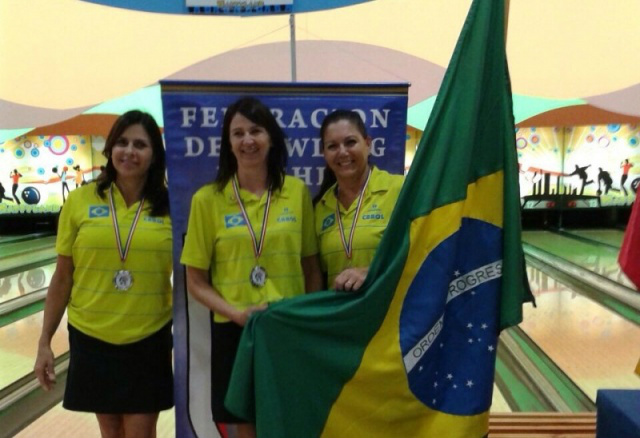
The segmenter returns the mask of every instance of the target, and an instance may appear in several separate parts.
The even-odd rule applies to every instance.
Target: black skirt
[[[229,385],[232,371],[239,343],[243,328],[232,322],[225,323],[213,323],[212,334],[211,384],[212,404],[212,417],[215,422],[236,424],[239,423],[247,423],[247,421],[235,416],[226,409],[224,405],[224,401]]]
[[[166,326],[151,336],[130,344],[118,345],[105,342],[84,334],[70,325],[68,325],[70,352],[70,359],[63,403],[64,408],[75,411],[114,414],[152,413],[172,408],[173,402],[172,342],[171,321]]]

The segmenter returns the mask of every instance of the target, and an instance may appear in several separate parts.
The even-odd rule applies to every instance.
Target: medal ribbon
[[[133,235],[143,208],[145,200],[143,196],[141,200],[134,219],[130,228],[129,233],[123,249],[122,245],[115,205],[112,192],[113,186],[112,184],[109,189],[108,196],[110,206],[112,213],[112,221],[114,229],[119,255],[122,262],[126,260],[132,240]]]
[[[351,259],[353,251],[352,244],[355,233],[356,225],[359,217],[359,213],[364,199],[364,193],[368,185],[373,170],[370,169],[359,195],[353,221],[349,235],[348,242],[346,241],[344,229],[340,213],[340,201],[336,195],[336,215],[340,236],[345,253],[348,259]]]
[[[256,239],[256,235],[254,231],[245,208],[240,195],[237,181],[235,175],[232,181],[232,185],[238,205],[241,211],[241,213],[247,225],[252,241],[254,251],[254,255],[257,261],[262,252],[266,234],[267,224],[270,207],[272,191],[269,188],[263,217],[261,234],[259,240]]]

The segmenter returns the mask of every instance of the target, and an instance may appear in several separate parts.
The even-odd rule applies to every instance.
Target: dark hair
[[[218,172],[215,181],[219,190],[223,189],[237,171],[237,161],[231,149],[230,136],[230,125],[233,118],[238,113],[265,129],[269,135],[271,144],[267,157],[267,186],[272,190],[280,190],[284,182],[287,159],[287,150],[285,142],[285,135],[270,110],[255,97],[244,97],[231,104],[225,114],[223,124]]]
[[[366,139],[368,136],[365,125],[359,113],[355,111],[342,109],[337,109],[326,116],[321,124],[320,133],[320,141],[321,149],[324,149],[324,136],[328,126],[339,121],[346,120],[358,130],[362,137]],[[324,195],[337,181],[335,174],[328,166],[325,166],[324,177],[319,190],[313,199],[313,205],[317,204]]]
[[[107,159],[107,164],[103,172],[98,176],[96,191],[101,198],[105,200],[105,192],[116,179],[117,173],[112,161],[112,149],[125,130],[134,125],[140,124],[150,138],[152,150],[152,161],[142,192],[146,200],[151,206],[150,216],[162,216],[169,213],[169,202],[165,171],[166,171],[166,156],[161,131],[152,115],[138,110],[132,110],[123,114],[116,120],[107,137],[103,154]]]

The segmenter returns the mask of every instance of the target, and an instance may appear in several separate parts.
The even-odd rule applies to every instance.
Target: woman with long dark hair
[[[34,371],[42,387],[48,391],[55,382],[54,358],[50,341],[67,310],[70,359],[63,403],[70,410],[96,413],[102,437],[155,437],[159,411],[173,407],[172,344],[171,326],[172,310],[171,274],[172,270],[172,240],[167,187],[165,177],[165,153],[160,129],[151,115],[138,111],[129,111],[118,118],[107,137],[103,154],[107,159],[106,168],[95,183],[84,185],[71,192],[61,211],[56,245],[57,265],[46,296],[43,325]]]
[[[255,426],[234,416],[223,407],[242,328],[252,313],[265,308],[268,303],[319,289],[321,285],[311,199],[307,188],[301,180],[284,174],[287,155],[284,134],[269,109],[255,98],[245,97],[229,106],[224,117],[218,175],[215,181],[199,189],[193,197],[187,233],[181,261],[187,268],[187,289],[193,297],[214,313],[212,367],[212,412],[214,421],[235,425],[240,438],[255,437]]]

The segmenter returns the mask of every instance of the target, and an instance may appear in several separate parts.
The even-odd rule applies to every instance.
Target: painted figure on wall
[[[19,182],[19,180],[23,175],[18,172],[16,168],[10,174],[11,179],[12,177],[12,194],[14,199],[17,204],[20,204],[20,201],[17,195],[17,191]]]
[[[625,184],[628,178],[628,174],[631,167],[634,165],[630,163],[628,159],[625,159],[621,164],[620,168],[622,169],[622,174],[620,183],[620,187],[623,192],[624,192],[624,196],[628,196],[628,194],[627,189],[626,189],[624,184]]]
[[[612,188],[613,180],[609,172],[604,170],[599,166],[598,181],[598,189],[597,194],[599,195],[603,194],[603,188],[605,196],[611,190],[616,191],[620,191]]]
[[[65,189],[66,191],[67,196],[68,195],[70,191],[66,180],[67,178],[68,167],[64,166],[61,173],[58,173],[58,167],[56,166],[51,170],[57,175],[58,175],[61,181],[62,185],[62,192],[63,204],[66,200]]]
[[[12,202],[15,200],[11,198],[7,196],[6,195],[6,190],[2,184],[1,182],[0,184],[0,202],[1,204],[3,200],[11,201]]]
[[[76,189],[77,188],[87,183],[84,179],[84,175],[79,165],[77,165],[72,168],[76,171],[75,178]]]
[[[584,190],[586,186],[593,183],[593,180],[588,180],[588,175],[586,171],[586,169],[591,166],[589,165],[581,167],[579,167],[576,163],[575,168],[575,170],[569,174],[567,175],[569,176],[573,176],[575,175],[579,177],[581,181],[582,185],[581,186],[580,195],[584,195]]]

